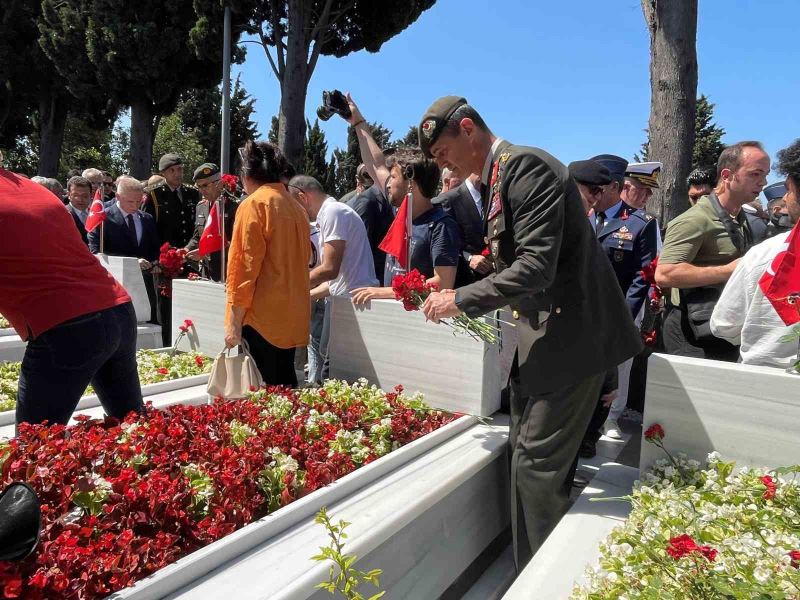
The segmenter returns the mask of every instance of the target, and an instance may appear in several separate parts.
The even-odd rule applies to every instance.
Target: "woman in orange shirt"
[[[294,364],[295,347],[307,345],[310,315],[308,263],[310,259],[309,224],[306,212],[288,193],[280,177],[286,161],[279,149],[272,144],[249,141],[240,152],[242,161],[241,178],[248,196],[238,207],[228,261],[225,343],[228,349],[246,339],[254,360],[265,383],[271,385],[297,386]]]

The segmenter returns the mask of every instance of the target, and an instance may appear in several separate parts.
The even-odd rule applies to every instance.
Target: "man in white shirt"
[[[781,342],[781,338],[792,332],[793,327],[785,324],[761,290],[759,282],[778,254],[786,250],[790,231],[768,239],[752,248],[739,262],[727,283],[713,312],[710,323],[712,334],[740,346],[741,361],[746,364],[788,368],[797,361],[798,340]],[[796,224],[800,218],[800,139],[778,154],[777,171],[787,176],[785,201],[791,223]],[[800,291],[800,280],[797,287]]]
[[[378,286],[378,280],[375,273],[372,252],[363,221],[353,209],[326,194],[321,185],[315,178],[299,174],[290,180],[288,187],[293,196],[307,211],[310,221],[316,221],[320,237],[322,262],[310,272],[311,300],[327,296],[349,296],[350,292],[358,288]],[[330,301],[326,300],[325,314],[319,348],[320,354],[325,358],[322,367],[316,374],[309,372],[309,381],[321,382],[327,374],[327,347],[330,325]]]

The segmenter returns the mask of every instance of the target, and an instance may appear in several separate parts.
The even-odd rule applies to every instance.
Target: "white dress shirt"
[[[478,212],[481,216],[483,214],[483,210],[481,194],[479,190],[474,186],[468,177],[464,182],[476,206]]]
[[[789,231],[754,246],[739,262],[714,309],[710,323],[712,334],[740,346],[741,359],[744,364],[771,366],[785,369],[792,365],[797,355],[798,341],[781,342],[780,338],[792,332],[792,326],[786,326],[760,288],[759,281],[778,253],[785,249]]]
[[[133,215],[133,219],[136,233],[137,244],[141,244],[142,234],[142,228],[141,217],[138,210],[132,213],[127,213],[122,207],[118,200],[115,204],[122,214],[125,221],[125,225],[127,228],[127,217],[129,214]]]

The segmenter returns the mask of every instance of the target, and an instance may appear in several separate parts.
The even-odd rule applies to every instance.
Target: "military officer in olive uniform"
[[[511,510],[516,568],[523,568],[567,509],[572,464],[596,404],[607,371],[642,350],[641,342],[615,277],[588,224],[578,189],[564,164],[542,150],[512,144],[495,136],[465,99],[449,95],[434,102],[422,118],[419,127],[420,147],[443,167],[456,168],[463,173],[480,173],[486,190],[483,203],[486,232],[497,271],[486,278],[458,289],[431,293],[423,308],[427,318],[434,322],[463,313],[473,317],[510,305],[520,341],[511,379]]]
[[[221,266],[222,252],[212,252],[209,256],[201,257],[198,249],[200,238],[202,234],[212,206],[221,197],[224,204],[225,220],[225,235],[226,249],[230,244],[233,233],[234,220],[238,204],[230,193],[224,190],[224,186],[219,168],[211,163],[205,163],[196,169],[193,174],[193,181],[203,197],[202,201],[197,204],[195,214],[195,226],[194,235],[186,247],[189,253],[186,257],[190,260],[200,260],[208,271],[210,278],[215,281],[222,281],[222,271]]]
[[[198,190],[183,184],[184,168],[181,157],[173,153],[169,153],[162,156],[159,161],[159,172],[165,178],[165,183],[153,189],[144,205],[143,210],[153,215],[159,235],[162,244],[167,243],[176,248],[185,248],[191,239],[195,229],[195,208],[201,199]]]

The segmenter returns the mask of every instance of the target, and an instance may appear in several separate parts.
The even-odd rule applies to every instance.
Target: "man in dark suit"
[[[517,568],[522,570],[567,509],[573,462],[599,396],[606,372],[641,350],[642,345],[616,279],[588,224],[579,192],[566,167],[541,149],[513,145],[493,135],[477,111],[462,98],[450,96],[435,101],[420,121],[419,137],[422,150],[441,165],[466,173],[480,173],[489,193],[484,198],[484,219],[496,273],[462,288],[431,293],[423,306],[426,317],[434,322],[463,313],[474,318],[510,304],[520,341],[512,373],[510,446],[512,531]]]
[[[493,271],[494,267],[490,257],[484,254],[487,247],[484,237],[484,233],[481,196],[480,191],[480,177],[473,173],[463,181],[460,185],[441,194],[432,200],[433,205],[439,205],[457,221],[462,234],[463,245],[461,251],[465,262],[469,267],[469,271],[464,279],[458,278],[462,285],[473,280],[481,279]]]
[[[181,157],[173,153],[167,153],[159,159],[159,170],[166,182],[152,190],[143,206],[143,210],[154,217],[159,237],[162,243],[168,243],[172,246],[179,249],[187,246],[193,235],[195,227],[195,209],[201,198],[199,191],[192,187],[183,184],[184,166]]]
[[[89,249],[94,253],[99,252],[101,231],[103,236],[104,253],[113,256],[137,257],[142,270],[149,270],[158,259],[160,244],[155,224],[151,215],[139,210],[142,193],[142,183],[131,177],[121,177],[118,183],[116,202],[106,208],[107,218],[102,228],[98,227],[88,235]]]
[[[67,195],[69,202],[66,207],[72,217],[84,243],[88,245],[87,233],[85,227],[85,221],[88,216],[89,208],[92,198],[92,189],[91,182],[81,176],[72,176],[67,183]]]

